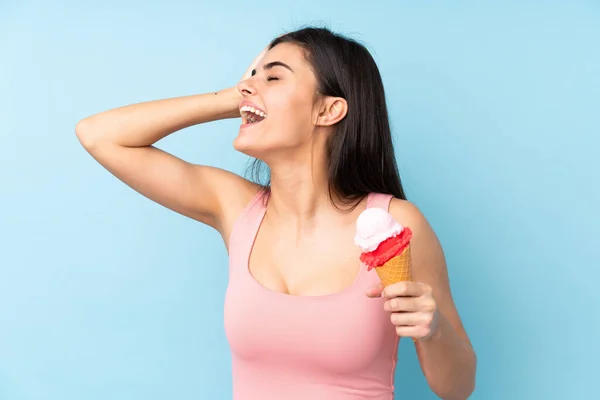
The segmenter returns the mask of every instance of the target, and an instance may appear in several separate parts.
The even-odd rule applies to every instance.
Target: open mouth
[[[243,125],[249,125],[256,124],[262,121],[267,117],[266,113],[261,110],[255,108],[250,106],[244,105],[240,109]]]

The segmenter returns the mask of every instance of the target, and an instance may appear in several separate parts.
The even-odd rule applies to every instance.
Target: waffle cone
[[[381,266],[375,268],[376,271],[384,287],[394,283],[411,280],[411,246],[409,245],[402,253],[392,258]]]

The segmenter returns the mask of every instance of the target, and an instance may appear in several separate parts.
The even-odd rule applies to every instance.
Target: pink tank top
[[[248,261],[255,238],[265,213],[268,194],[261,190],[245,209],[236,222],[230,238],[229,284],[226,292],[224,321],[226,335],[230,345],[232,358],[233,400],[360,400],[389,400],[393,398],[398,339],[388,313],[383,310],[383,300],[368,298],[364,291],[379,282],[375,271],[362,268],[351,286],[338,293],[320,296],[296,296],[270,290],[261,285],[250,273]],[[391,195],[370,194],[366,206],[388,209]]]

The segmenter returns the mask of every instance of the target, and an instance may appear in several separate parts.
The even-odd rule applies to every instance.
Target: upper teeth
[[[245,105],[240,108],[240,111],[245,112],[251,112],[264,118],[266,117],[266,113],[265,113],[250,106],[246,105]]]

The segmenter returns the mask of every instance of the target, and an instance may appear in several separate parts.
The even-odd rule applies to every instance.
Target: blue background
[[[454,296],[478,355],[477,387],[473,399],[590,399],[597,382],[600,361],[597,281],[600,262],[599,179],[600,163],[600,5],[591,1],[468,1],[438,2],[408,1],[317,1],[128,2],[106,1],[93,5],[80,2],[4,1],[0,5],[0,400],[230,399],[230,354],[223,330],[222,309],[227,280],[226,252],[218,235],[212,230],[158,206],[125,186],[92,160],[75,139],[76,121],[95,112],[135,102],[213,91],[236,84],[252,59],[272,37],[307,23],[326,24],[367,44],[380,66],[386,86],[401,171],[410,198],[423,210],[439,235],[446,252]],[[243,174],[248,159],[231,148],[239,121],[230,120],[190,128],[161,141],[159,146],[189,161],[215,165]],[[401,345],[396,385],[399,399],[434,399],[421,373],[411,342]]]

